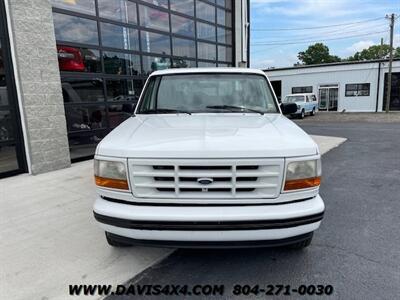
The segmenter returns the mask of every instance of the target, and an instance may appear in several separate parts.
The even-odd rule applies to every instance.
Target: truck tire
[[[110,246],[115,247],[129,247],[133,245],[126,243],[116,240],[111,233],[107,232],[105,232],[107,242]]]
[[[289,245],[289,248],[292,249],[299,250],[307,247],[311,244],[313,236],[311,233],[311,236],[305,240]]]

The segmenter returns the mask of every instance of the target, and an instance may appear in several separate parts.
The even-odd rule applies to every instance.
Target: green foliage
[[[328,47],[322,43],[317,43],[309,46],[307,50],[298,53],[298,57],[301,62],[306,65],[319,64],[326,63],[339,62],[341,61],[340,57],[334,55],[330,55]]]
[[[298,52],[298,56],[300,63],[295,64],[297,65],[302,64],[307,65],[328,63],[344,61],[361,61],[381,59],[385,59],[389,58],[389,52],[390,46],[386,44],[382,45],[374,45],[355,53],[354,55],[347,58],[342,59],[335,55],[331,55],[327,46],[322,43],[318,43],[309,46],[305,51]],[[400,47],[396,47],[394,51],[393,56],[395,58],[400,58]]]
[[[349,61],[356,61],[371,60],[387,58],[389,57],[390,47],[389,45],[385,44],[381,45],[375,45],[371,46],[368,48],[356,53],[348,58]],[[400,47],[395,48],[394,57],[396,58],[400,58]]]

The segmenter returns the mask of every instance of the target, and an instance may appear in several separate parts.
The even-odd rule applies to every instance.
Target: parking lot
[[[345,122],[339,118],[327,120],[322,113],[319,118],[307,118],[297,123],[310,134],[347,137],[346,142],[323,156],[323,179],[321,193],[326,205],[325,217],[321,227],[316,233],[310,247],[303,251],[296,251],[284,249],[201,250],[178,250],[164,260],[134,278],[128,283],[145,284],[176,284],[180,285],[213,284],[224,284],[226,288],[224,297],[228,299],[232,298],[231,289],[236,284],[244,284],[265,286],[269,284],[281,284],[296,287],[302,284],[331,284],[334,288],[334,293],[328,299],[397,299],[400,292],[400,213],[400,196],[399,192],[400,172],[400,123],[393,121],[387,122],[363,121],[356,117]]]

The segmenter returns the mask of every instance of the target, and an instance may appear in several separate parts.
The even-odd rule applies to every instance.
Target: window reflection
[[[72,0],[74,1],[68,0],[50,0],[51,4],[55,7],[72,11],[74,11],[87,14],[95,15],[95,0]]]
[[[17,151],[16,144],[12,144],[10,145],[3,145],[1,146],[0,165],[0,172],[4,172],[17,170],[19,168],[17,155]]]
[[[217,37],[218,43],[231,44],[232,44],[232,31],[230,30],[219,27],[217,29]]]
[[[216,60],[216,45],[207,43],[199,42],[198,43],[198,57],[202,59],[215,60]]]
[[[105,106],[65,106],[66,117],[67,123],[68,132],[77,131],[92,130],[97,129],[106,128],[107,125],[105,117]]]
[[[207,4],[203,2],[197,1],[196,4],[196,12],[197,18],[198,18],[211,22],[215,23],[215,7],[211,5]]]
[[[4,54],[9,50],[8,45],[3,38],[2,34],[3,32],[0,27],[0,174],[11,171],[17,171],[22,170],[22,159],[18,153],[21,148],[21,141],[17,134],[17,129],[20,125],[14,109],[17,105],[17,99],[13,97],[8,98],[8,88],[14,89],[12,86],[7,86],[8,80],[5,76],[12,75],[8,73],[7,65],[12,63]]]
[[[172,60],[172,68],[189,68],[196,67],[196,62],[191,60],[177,59],[176,58]]]
[[[2,86],[0,83],[0,106],[3,105],[8,105],[8,95],[6,86]]]
[[[0,142],[14,140],[14,136],[15,132],[14,133],[13,119],[10,110],[0,110]]]
[[[138,100],[142,87],[142,80],[127,80],[123,79],[121,80],[115,79],[110,80],[106,80],[107,96],[107,101],[115,102],[118,101],[130,101],[134,103]]]
[[[112,105],[108,106],[109,125],[112,128],[114,128],[127,119],[132,116],[133,113],[135,108],[136,102],[134,103],[128,103]]]
[[[218,60],[221,61],[231,61],[232,59],[232,49],[231,47],[219,46],[218,47]]]
[[[221,68],[227,67],[231,66],[230,65],[226,63],[218,63],[218,67],[223,67]]]
[[[98,143],[104,138],[108,131],[104,130],[97,130],[93,131],[82,131],[70,132],[68,135],[70,149],[70,153],[71,159],[75,159],[85,157],[92,156]]]
[[[223,67],[230,66],[232,62],[232,46],[232,29],[232,12],[228,11],[232,6],[231,0],[140,0],[50,0],[54,7],[89,15],[86,19],[64,11],[53,13],[59,63],[62,79],[62,86],[66,110],[70,145],[72,158],[92,155],[97,144],[105,135],[132,114],[142,88],[143,80],[132,76],[140,76],[144,78],[153,71],[170,68],[205,67]],[[0,63],[0,105],[7,101],[6,91],[2,84],[4,76]],[[76,75],[71,72],[83,72],[92,74]],[[195,5],[198,20],[194,20]],[[174,36],[169,34],[170,27]]]
[[[1,41],[0,39],[0,106],[3,105],[8,105],[8,96],[6,83],[5,72],[4,60],[3,58]]]
[[[216,40],[216,34],[215,29],[216,31],[216,27],[205,23],[197,22],[197,36],[199,39],[203,39],[213,41],[215,42]]]
[[[220,6],[225,7],[225,0],[216,0],[216,4]]]
[[[232,27],[232,24],[231,13],[219,8],[217,10],[217,23],[221,25],[227,26],[228,27]]]
[[[101,17],[114,20],[126,23],[135,24],[137,23],[137,18],[136,3],[131,2],[126,0],[98,0],[98,6],[100,18]]]
[[[105,51],[104,50],[103,55],[105,73],[111,74],[122,75],[138,75],[140,72],[140,65],[139,56],[125,53]]]
[[[0,106],[4,105],[8,105],[8,98],[7,87],[5,85],[1,85],[1,82],[0,85]],[[1,74],[0,76],[1,78]]]
[[[140,24],[145,27],[156,29],[164,31],[169,31],[169,20],[168,13],[155,9],[143,5],[139,5],[140,15]]]
[[[160,57],[143,56],[143,73],[144,75],[148,75],[152,73],[153,71],[167,69],[171,67],[171,62],[169,58],[161,57]]]
[[[105,101],[104,95],[103,88],[103,80],[99,79],[89,79],[67,78],[63,78],[62,83],[62,88],[64,103],[71,103],[92,102]]]
[[[191,16],[195,15],[194,14],[194,1],[192,0],[170,0],[170,4],[171,10],[173,10]]]
[[[120,80],[107,80],[106,82],[107,90],[109,125],[112,129],[128,118],[132,115],[136,106],[137,102],[139,98],[142,87],[142,80],[127,80],[124,79]],[[126,103],[119,103],[124,102]]]
[[[159,6],[164,8],[168,8],[168,0],[143,0],[141,1],[147,2],[151,4]]]
[[[198,63],[198,67],[216,67],[216,64],[214,63],[209,62],[205,62],[199,61]]]
[[[0,165],[0,173],[4,172],[17,170],[19,168],[18,163],[17,152],[17,148],[15,144],[11,144],[13,145],[3,145],[1,146]]]
[[[73,16],[65,15],[66,14],[53,13],[56,40],[58,40],[96,45],[98,45],[98,38],[97,25],[96,21],[91,20]]]
[[[99,51],[94,49],[81,48],[73,47],[62,45],[57,45],[57,51],[59,66],[60,71],[88,72],[101,72],[101,64]]]
[[[155,33],[143,31],[141,33],[141,39],[142,51],[147,52],[163,54],[170,54],[170,37],[167,35],[163,35]]]
[[[184,35],[190,37],[194,37],[195,31],[194,25],[194,21],[190,19],[174,15],[171,15],[171,20],[172,32],[176,34]]]
[[[191,40],[184,39],[178,38],[173,38],[173,55],[176,56],[187,57],[191,57],[195,58],[196,53],[195,52],[195,42]]]
[[[119,26],[107,23],[101,23],[101,31],[102,45],[104,46],[123,49],[132,50],[139,50],[138,31],[135,29]]]

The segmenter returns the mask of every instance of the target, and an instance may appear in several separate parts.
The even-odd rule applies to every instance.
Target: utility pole
[[[395,16],[393,12],[390,16],[390,44],[389,61],[389,65],[387,87],[386,107],[385,108],[386,113],[390,112],[389,111],[391,94],[391,87],[392,79],[391,81],[392,75],[392,71],[393,51],[393,40],[394,26]]]

